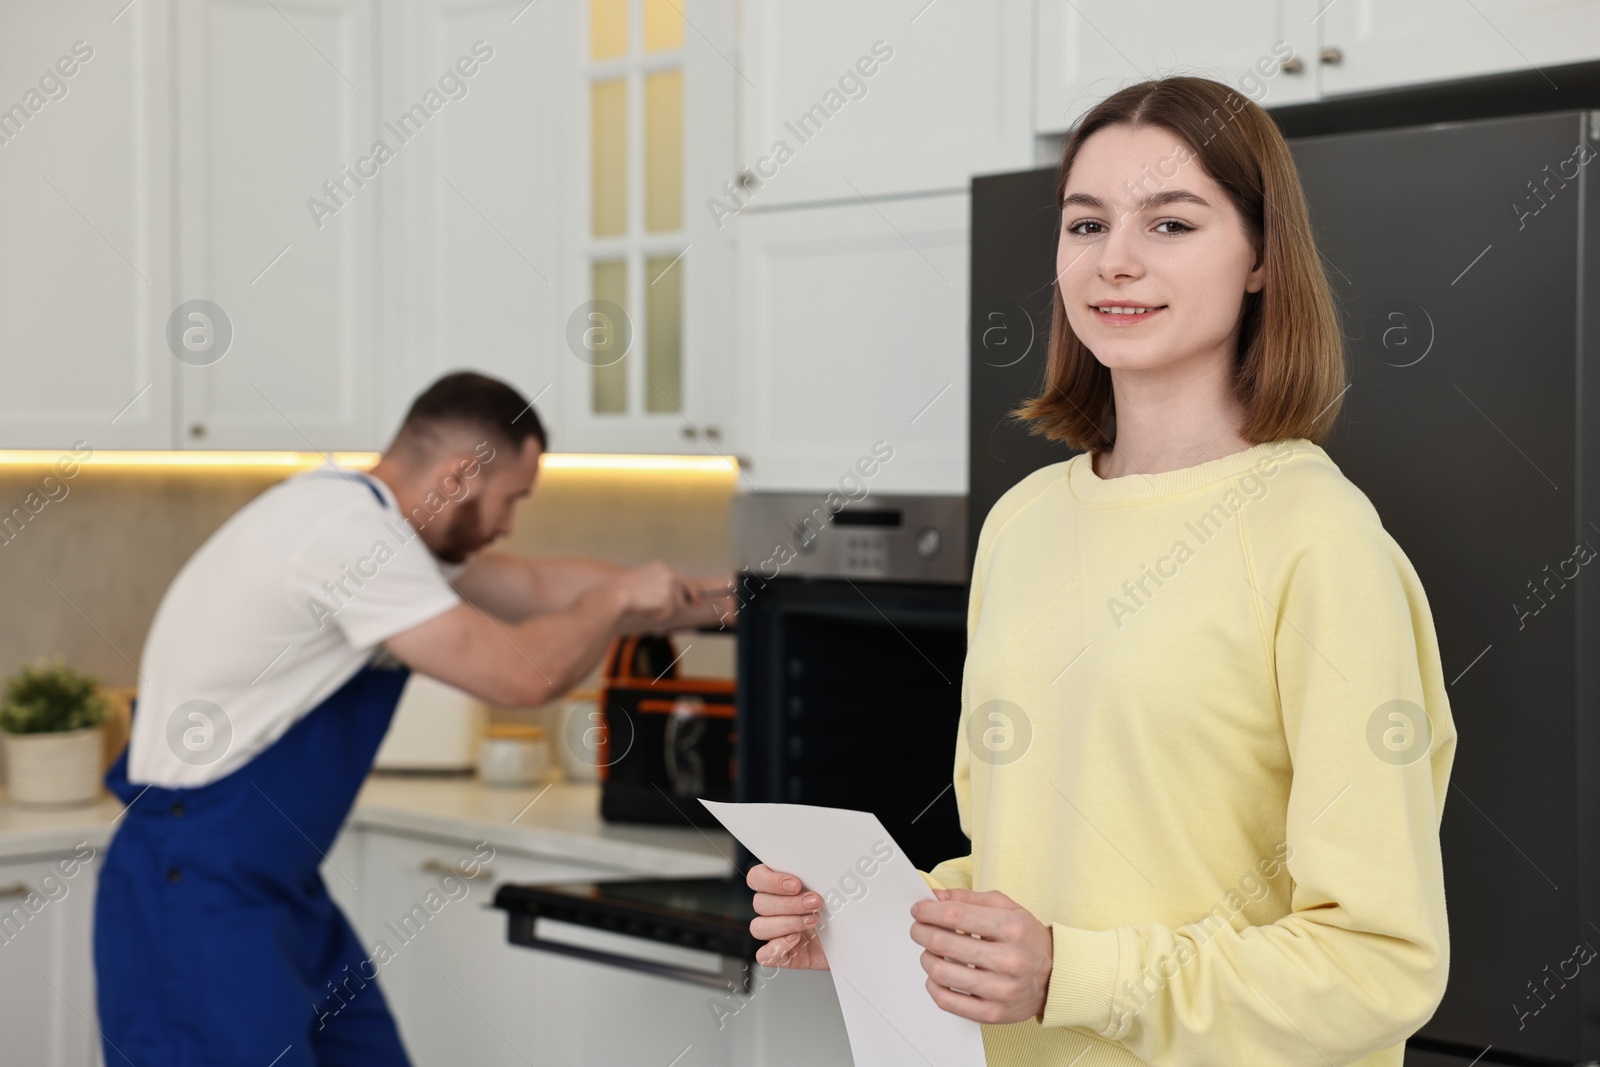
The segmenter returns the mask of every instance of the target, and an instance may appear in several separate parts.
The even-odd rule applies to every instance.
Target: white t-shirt
[[[455,606],[461,599],[450,583],[467,565],[443,563],[433,556],[398,510],[392,491],[378,479],[328,464],[272,487],[228,519],[187,562],[162,598],[144,646],[128,763],[129,781],[172,787],[201,785],[223,777],[248,762],[371,661],[378,644]]]

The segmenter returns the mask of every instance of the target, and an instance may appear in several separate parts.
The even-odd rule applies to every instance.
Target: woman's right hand
[[[753,902],[757,917],[750,922],[752,936],[769,943],[758,949],[756,960],[762,965],[802,969],[827,970],[829,966],[817,933],[820,922],[821,897],[813,891],[806,890],[797,876],[774,870],[764,864],[757,864],[748,871],[747,885],[756,891]]]

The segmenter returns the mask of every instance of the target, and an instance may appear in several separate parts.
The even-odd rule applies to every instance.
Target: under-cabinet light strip
[[[311,452],[227,451],[176,451],[95,450],[90,455],[64,450],[0,450],[0,467],[46,467],[75,462],[85,467],[132,469],[213,469],[224,470],[273,469],[313,469],[329,459],[341,466],[364,470],[376,465],[380,454],[372,452],[336,452],[327,455]],[[545,453],[540,465],[547,469],[642,471],[672,470],[711,473],[736,473],[737,460],[718,456],[567,453]]]

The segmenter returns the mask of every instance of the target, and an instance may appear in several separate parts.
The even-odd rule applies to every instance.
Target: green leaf
[[[109,704],[100,691],[98,679],[76,672],[60,661],[24,668],[7,680],[0,708],[0,730],[15,734],[32,734],[70,731],[101,725],[109,713]]]

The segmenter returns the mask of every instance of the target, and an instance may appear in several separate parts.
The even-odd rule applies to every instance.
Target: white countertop
[[[376,772],[365,783],[350,818],[350,826],[449,840],[487,841],[498,849],[569,859],[627,870],[648,870],[666,876],[714,876],[732,873],[733,838],[722,829],[607,823],[599,815],[599,783],[560,781],[528,788],[490,787],[469,776],[437,777]],[[0,790],[0,860],[67,852],[83,841],[103,849],[120,819],[123,805],[108,793],[91,804],[59,810],[16,806]]]
[[[566,858],[632,870],[648,870],[671,876],[724,875],[732,872],[734,847],[732,836],[720,828],[697,828],[684,821],[676,826],[607,823],[599,815],[599,784],[563,781],[527,788],[487,786],[474,777],[428,777],[375,773],[366,780],[351,817],[351,825],[416,835],[489,842],[499,849]]]
[[[71,852],[79,843],[86,842],[102,851],[123,811],[123,806],[113,795],[103,792],[93,804],[62,808],[37,808],[13,804],[4,790],[0,790],[0,860]]]

